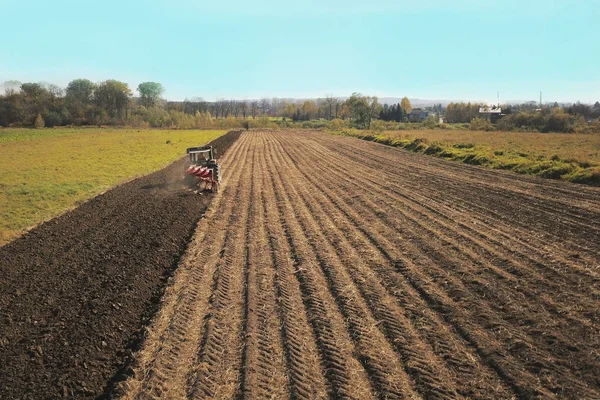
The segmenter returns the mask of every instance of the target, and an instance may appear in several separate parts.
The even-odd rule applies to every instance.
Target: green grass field
[[[204,144],[222,135],[226,131],[123,129],[88,128],[84,129],[67,128],[63,129],[0,129],[0,217],[0,246],[21,234],[25,229],[57,215],[104,191],[109,188],[135,177],[144,175],[157,170],[184,155],[187,147]]]
[[[369,132],[354,130],[343,130],[334,133],[352,136],[438,157],[492,168],[509,170],[519,173],[600,186],[600,134],[527,133],[523,132],[492,132],[461,130],[428,130]]]

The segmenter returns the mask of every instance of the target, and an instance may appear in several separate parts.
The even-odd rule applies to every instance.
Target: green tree
[[[23,83],[21,86],[21,96],[24,114],[24,120],[20,121],[26,125],[35,125],[35,121],[38,114],[45,114],[49,106],[52,102],[52,95],[44,86],[39,83]]]
[[[570,116],[561,108],[554,108],[551,112],[546,118],[545,125],[542,129],[542,132],[569,132],[573,131],[573,128]]]
[[[324,103],[326,110],[326,119],[331,120],[337,116],[336,113],[336,107],[339,101],[337,98],[333,97],[333,95],[327,95],[325,99]]]
[[[46,94],[46,90],[43,86],[38,83],[23,83],[21,86],[21,90],[25,96],[26,96],[33,99],[37,99],[41,97],[45,94]]]
[[[27,114],[24,102],[24,98],[23,94],[12,88],[8,88],[4,96],[0,96],[0,126],[9,126],[12,124],[22,124],[25,122]]]
[[[76,101],[82,104],[88,104],[92,101],[93,97],[94,90],[96,89],[96,84],[87,79],[77,79],[70,81],[66,89],[66,99],[70,101]]]
[[[67,122],[72,119],[72,122],[79,124],[88,123],[90,122],[90,115],[93,114],[93,106],[92,102],[94,98],[94,91],[98,88],[96,84],[87,79],[75,79],[68,84],[66,89],[65,102],[68,109],[69,117],[68,119],[63,118],[63,122]]]
[[[94,101],[99,108],[105,111],[108,116],[112,118],[120,118],[124,117],[127,109],[129,97],[131,96],[131,91],[127,83],[122,82],[115,80],[108,80],[99,84],[94,93]],[[96,113],[99,115],[103,115],[103,113]]]
[[[371,124],[372,119],[376,118],[379,114],[382,108],[378,101],[377,97],[363,96],[359,93],[353,93],[351,97],[346,102],[348,109],[356,127],[360,129],[369,129]]]
[[[479,118],[479,108],[483,105],[477,104],[466,103],[460,102],[462,103],[451,103],[447,105],[445,120],[450,123],[469,123],[475,118]]]
[[[403,109],[405,114],[410,114],[412,111],[412,106],[410,101],[407,97],[403,97],[400,105],[402,109]]]
[[[156,105],[158,101],[161,97],[165,90],[161,83],[155,82],[144,82],[139,84],[137,90],[140,95],[140,104],[146,107],[151,107]]]
[[[63,124],[62,118],[60,114],[59,113],[54,111],[49,111],[43,118],[45,127],[50,127],[59,126]]]
[[[297,108],[295,104],[291,102],[286,102],[283,107],[282,114],[285,117],[291,119],[293,118]]]

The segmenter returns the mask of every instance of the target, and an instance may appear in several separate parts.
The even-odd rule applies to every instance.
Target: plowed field
[[[199,225],[148,333],[132,376],[121,388],[124,398],[215,398],[219,399],[406,398],[448,399],[465,398],[600,398],[600,189],[537,179],[445,161],[353,139],[308,132],[245,132],[223,158],[224,186]]]

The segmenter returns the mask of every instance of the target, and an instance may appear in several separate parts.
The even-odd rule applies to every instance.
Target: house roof
[[[479,109],[479,113],[492,114],[501,114],[501,110],[502,111],[500,107],[480,107]]]

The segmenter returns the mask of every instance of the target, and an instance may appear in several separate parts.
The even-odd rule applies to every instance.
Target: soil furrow
[[[295,206],[300,224],[315,254],[312,262],[319,264],[332,294],[341,312],[344,316],[351,337],[354,341],[359,357],[362,362],[380,396],[384,398],[397,398],[416,397],[411,380],[404,372],[402,364],[394,353],[391,345],[377,328],[378,323],[372,317],[363,300],[344,270],[341,260],[335,256],[335,252],[320,232],[322,227],[314,220],[324,218],[324,213],[312,214],[295,189],[300,184],[292,179],[294,172],[280,156],[282,150],[274,148],[268,152],[275,156],[277,164],[285,173],[284,189]],[[449,398],[454,393],[443,389],[443,384],[427,391],[431,398]],[[435,376],[431,375],[430,380],[435,381]]]
[[[413,168],[400,168],[397,162],[390,165],[366,159],[366,163],[376,170],[377,174],[371,176],[373,180],[381,183],[381,188],[394,191],[394,187],[401,187],[404,194],[410,194],[422,199],[420,203],[424,205],[428,204],[445,205],[448,209],[457,208],[466,212],[472,221],[474,216],[484,219],[483,223],[490,220],[490,215],[498,216],[489,225],[505,225],[506,218],[515,214],[510,212],[497,213],[489,207],[484,207],[486,201],[479,200],[473,201],[464,196],[466,189],[460,183],[460,176],[453,176],[451,180],[444,184],[444,191],[422,190],[421,186],[430,180],[424,181],[420,171],[421,165],[413,165]],[[542,229],[538,235],[527,235],[532,229],[532,222],[544,219],[537,216],[534,220],[520,221],[524,215],[520,213],[520,219],[510,220],[510,226],[504,233],[508,236],[514,235],[515,225],[523,222],[523,229],[519,232],[533,240],[537,237],[552,237],[551,232]],[[598,246],[599,240],[594,240],[590,238],[598,235],[598,229],[595,230],[591,237],[584,237],[585,241],[590,240],[590,246],[581,247],[581,240],[569,245],[575,249],[581,250],[584,254],[578,254],[578,258],[588,252],[592,253],[592,260],[597,260],[600,250]],[[342,158],[347,162],[356,163],[356,156],[362,153],[356,148],[350,157]],[[474,196],[481,196],[488,193],[487,187],[472,192]],[[337,147],[331,157],[340,157],[342,152]],[[504,202],[491,202],[494,208],[503,206]],[[564,225],[558,230],[564,239]],[[593,222],[598,218],[589,216],[587,220]],[[595,203],[600,210],[600,202],[596,201]],[[565,240],[561,239],[558,243],[564,244]],[[435,181],[436,177],[432,175],[431,180]],[[382,168],[389,172],[382,173]],[[519,206],[522,202],[514,201]],[[414,177],[414,179],[407,179],[407,177]],[[438,196],[443,192],[443,197]],[[536,207],[541,203],[536,202]],[[557,207],[551,206],[550,210]],[[544,241],[548,244],[548,238]],[[538,211],[531,209],[534,213]],[[481,209],[479,213],[474,212]],[[555,195],[550,199],[554,200]]]
[[[429,234],[416,234],[413,227],[415,223],[420,224],[418,220],[412,219],[411,229],[402,221],[396,219],[397,213],[392,212],[388,214],[385,210],[366,198],[355,199],[368,209],[373,209],[372,213],[377,219],[382,220],[390,227],[381,234],[392,235],[402,227],[404,237],[410,238],[411,245],[403,247],[413,254],[423,251],[417,262],[423,266],[427,265],[429,271],[424,279],[434,281],[459,303],[464,303],[468,297],[475,293],[484,292],[480,299],[490,305],[487,312],[476,312],[480,319],[489,319],[485,326],[508,328],[507,323],[515,324],[516,329],[509,329],[513,337],[508,339],[506,349],[523,359],[537,359],[541,365],[533,368],[536,373],[541,370],[551,376],[542,376],[552,388],[555,384],[554,381],[562,382],[561,387],[579,387],[582,393],[586,392],[585,385],[581,386],[576,378],[563,376],[564,374],[555,375],[553,364],[543,361],[554,358],[548,355],[540,358],[539,351],[549,345],[551,352],[561,356],[554,362],[559,362],[560,358],[566,357],[568,363],[576,363],[580,365],[579,370],[592,372],[597,363],[586,355],[573,354],[571,349],[573,342],[564,337],[565,333],[559,329],[557,334],[550,338],[550,342],[546,344],[546,338],[539,336],[539,330],[543,326],[532,326],[530,336],[528,340],[522,335],[528,327],[531,313],[521,310],[522,302],[516,303],[510,303],[510,297],[499,297],[497,284],[493,292],[488,290],[488,286],[470,278],[468,271],[477,271],[476,267],[467,268],[461,273],[451,275],[437,268],[436,265],[450,265],[454,268],[462,266],[463,262],[448,256],[448,248],[442,253],[438,252],[443,246],[434,244],[439,240],[439,233]],[[578,330],[580,338],[587,342],[594,341],[594,333],[582,335],[582,331]],[[348,180],[348,186],[344,188],[346,193],[353,193],[352,181]],[[499,313],[497,317],[490,319],[490,309],[496,309]],[[455,276],[460,278],[467,286],[471,286],[471,290],[466,289]],[[590,375],[587,379],[594,383],[594,376]],[[538,346],[531,347],[539,338]],[[468,301],[473,304],[478,305],[479,301]],[[535,353],[530,352],[531,348],[535,348]],[[568,325],[564,325],[562,330],[567,329]],[[504,315],[505,323],[501,322]],[[343,180],[343,176],[338,177]]]
[[[377,170],[379,174],[385,174],[386,178],[398,180],[419,192],[423,192],[422,186],[444,187],[444,191],[427,191],[430,195],[435,195],[437,200],[442,201],[450,196],[462,203],[466,201],[472,209],[477,209],[482,203],[488,206],[483,211],[484,215],[499,209],[498,216],[502,219],[512,215],[520,215],[519,219],[511,222],[520,224],[527,230],[534,226],[538,229],[565,241],[570,241],[570,233],[574,230],[585,230],[589,239],[598,236],[599,224],[596,217],[600,203],[592,198],[587,202],[596,205],[589,212],[584,208],[577,208],[573,213],[567,210],[573,207],[572,200],[556,196],[556,192],[546,195],[533,190],[518,192],[513,188],[495,187],[496,179],[489,181],[478,179],[466,179],[463,173],[452,173],[453,169],[430,168],[427,163],[410,161],[414,154],[406,154],[406,160],[398,159],[387,163],[377,159],[376,151],[373,158],[363,157],[370,152],[362,143],[351,140],[329,148],[337,153],[346,155],[350,159],[361,159],[365,164]],[[564,213],[573,216],[576,220],[569,225]],[[588,242],[597,249],[597,240]],[[471,196],[466,199],[464,195],[465,191],[469,191]],[[449,167],[454,163],[439,161]],[[572,241],[571,245],[579,247],[580,243]],[[496,202],[488,202],[489,197],[495,198]],[[462,169],[477,169],[462,165]],[[534,214],[537,218],[528,218],[528,214]],[[564,214],[562,218],[556,219],[560,213]],[[469,190],[470,186],[477,190]],[[550,214],[554,218],[546,218]],[[444,198],[438,198],[441,193]],[[502,197],[506,201],[499,201]]]
[[[417,163],[420,171],[433,177],[439,177],[442,171],[444,180],[450,177],[477,183],[484,181],[495,183],[493,189],[501,189],[525,193],[539,199],[544,199],[549,195],[556,201],[570,207],[574,205],[596,212],[600,212],[600,205],[597,198],[597,188],[569,184],[564,182],[547,180],[500,170],[491,170],[487,168],[462,164],[454,162],[432,158],[423,158],[422,155],[416,154],[400,149],[392,148],[375,143],[367,143],[354,139],[348,140],[338,137],[326,139],[322,137],[314,139],[335,151],[345,149],[354,152],[359,151],[365,159],[370,160],[378,159],[386,162],[390,165],[401,165],[413,170]],[[404,156],[398,157],[399,152]],[[444,171],[439,170],[442,165]],[[560,210],[561,213],[568,210]]]
[[[338,225],[352,245],[360,254],[360,259],[344,263],[349,266],[360,265],[362,260],[368,261],[369,267],[364,269],[359,280],[368,279],[369,268],[373,271],[372,285],[365,289],[373,294],[364,296],[377,302],[373,306],[374,313],[379,313],[395,344],[400,347],[399,352],[409,361],[415,348],[421,349],[415,356],[422,356],[421,352],[427,354],[432,351],[448,364],[447,368],[454,374],[462,392],[468,397],[477,397],[477,393],[484,393],[493,388],[500,397],[510,397],[501,383],[492,377],[493,371],[486,371],[485,367],[475,362],[477,355],[470,350],[467,343],[463,343],[460,337],[456,337],[451,328],[429,311],[425,302],[419,303],[418,294],[410,287],[393,278],[391,266],[386,259],[377,254],[379,250],[365,236],[364,225],[359,222],[361,218],[354,209],[348,208],[341,204],[339,198],[328,189],[321,186],[322,195],[335,205],[336,210],[330,210],[330,215],[338,215],[330,226]],[[416,335],[422,335],[433,350],[423,349]],[[388,304],[385,308],[377,303],[387,296],[394,296],[398,303],[386,299]],[[431,357],[424,371],[434,368],[436,361]],[[467,358],[459,359],[456,354],[470,354]],[[305,174],[305,178],[311,180],[311,174]],[[381,284],[385,289],[375,290]],[[336,236],[332,235],[332,240],[336,240]],[[391,310],[400,310],[394,314]],[[337,235],[338,242],[341,235]],[[383,290],[388,293],[383,295]]]
[[[232,215],[234,219],[227,224],[228,238],[223,249],[223,255],[217,269],[214,287],[205,316],[204,337],[200,345],[198,357],[188,375],[188,386],[187,395],[191,398],[233,398],[238,391],[241,383],[240,371],[242,367],[244,316],[244,297],[247,260],[246,239],[251,219],[252,209],[253,181],[245,178],[254,172],[255,139],[250,136],[242,136],[241,141],[250,143],[246,153],[247,161],[235,169],[243,170],[238,185],[239,191]],[[195,261],[201,264],[202,258]],[[216,220],[221,216],[215,216]]]
[[[285,226],[285,221],[279,213],[274,190],[273,178],[270,172],[264,174],[265,186],[265,196],[264,209],[266,217],[266,227],[274,264],[276,269],[275,286],[280,306],[280,315],[283,322],[282,333],[290,378],[290,392],[292,398],[299,399],[313,399],[326,398],[333,390],[324,379],[325,374],[320,364],[320,359],[315,336],[309,323],[302,297],[300,285],[295,275],[296,271],[292,252],[286,239]],[[263,166],[267,165],[265,154]]]
[[[306,239],[306,234],[298,223],[295,208],[283,186],[280,171],[275,170],[272,175],[279,211],[286,225],[285,235],[293,254],[295,273],[300,285],[309,321],[314,330],[325,371],[325,376],[329,380],[332,391],[331,395],[336,397],[362,399],[373,398],[371,386],[366,372],[358,360],[354,357],[355,349],[345,327],[342,315],[338,312],[337,307],[328,290],[326,282],[323,276],[319,274],[320,269],[309,244]],[[272,160],[273,154],[268,152],[271,159],[271,165],[277,167],[276,163]]]
[[[510,290],[519,292],[522,296],[530,299],[534,305],[542,305],[556,313],[565,315],[567,327],[582,324],[591,329],[590,322],[583,321],[579,318],[570,318],[568,314],[577,313],[579,309],[583,318],[594,319],[593,308],[596,303],[597,293],[594,289],[595,282],[583,281],[581,276],[576,279],[563,279],[551,283],[553,276],[546,278],[541,276],[536,272],[540,269],[547,270],[541,263],[535,262],[531,265],[531,258],[527,259],[528,263],[524,263],[510,256],[510,251],[502,249],[495,250],[488,244],[494,241],[490,239],[481,231],[468,230],[463,224],[458,227],[444,220],[448,219],[441,213],[432,213],[428,210],[433,208],[410,201],[409,195],[395,196],[392,190],[382,191],[375,185],[360,177],[350,180],[344,176],[344,170],[337,169],[340,179],[346,180],[350,185],[357,181],[372,193],[377,193],[379,205],[389,211],[388,214],[393,217],[401,215],[415,226],[423,227],[429,234],[441,240],[446,252],[455,253],[462,259],[466,258],[476,265],[481,265],[484,269],[480,270],[484,273],[490,271],[494,279],[498,280],[498,284],[504,284],[512,286]],[[532,285],[542,285],[547,286],[547,290],[555,294],[560,294],[561,302],[557,303],[552,300],[537,296],[529,292],[522,282],[527,279]],[[574,292],[570,290],[574,285],[582,288],[583,293]],[[469,233],[473,232],[486,240],[486,243]],[[537,312],[544,312],[543,308]],[[590,292],[589,296],[584,292]]]
[[[460,248],[461,257],[465,255],[475,258],[474,262],[478,263],[480,259],[484,262],[488,261],[486,267],[496,270],[503,280],[517,279],[522,280],[528,278],[531,274],[531,283],[548,285],[553,293],[561,293],[562,302],[568,301],[568,313],[577,312],[573,304],[578,304],[584,318],[594,318],[591,314],[590,300],[582,299],[582,295],[591,297],[592,302],[598,301],[598,293],[594,288],[600,281],[595,279],[585,281],[585,276],[575,277],[571,274],[560,274],[554,269],[546,266],[543,261],[524,254],[515,249],[515,243],[519,237],[504,238],[503,243],[491,237],[483,230],[481,225],[472,228],[461,222],[456,226],[458,217],[453,214],[454,220],[440,212],[426,202],[414,200],[416,193],[398,191],[388,182],[386,190],[381,190],[380,185],[386,184],[381,181],[379,186],[370,182],[378,179],[365,179],[359,176],[350,180],[344,176],[344,170],[337,169],[343,178],[350,182],[359,181],[363,187],[373,193],[377,193],[378,201],[385,203],[386,208],[403,214],[408,218],[412,218],[411,214],[421,216],[420,220],[426,220],[428,224],[436,225],[436,228],[449,233],[452,238],[456,238],[449,248],[451,250]],[[547,300],[547,307],[558,308],[560,313],[564,313],[560,305]],[[574,286],[578,286],[582,288],[583,293],[576,293],[569,289]],[[572,262],[568,267],[577,268]],[[570,323],[579,323],[582,321],[570,321]],[[407,208],[412,212],[406,213]],[[530,293],[524,292],[525,297]],[[537,296],[534,301],[539,302]]]
[[[250,228],[247,233],[246,244],[248,252],[247,303],[246,313],[247,319],[245,353],[243,368],[243,375],[244,379],[242,389],[243,397],[249,399],[286,399],[290,391],[288,380],[289,372],[287,368],[280,331],[281,327],[280,313],[278,309],[275,276],[275,269],[271,255],[272,249],[268,239],[266,229],[265,190],[264,183],[266,175],[257,172],[266,165],[264,153],[254,152],[256,170],[251,174],[257,178],[252,181],[254,186],[250,218]],[[264,135],[260,134],[257,148],[264,148]]]

